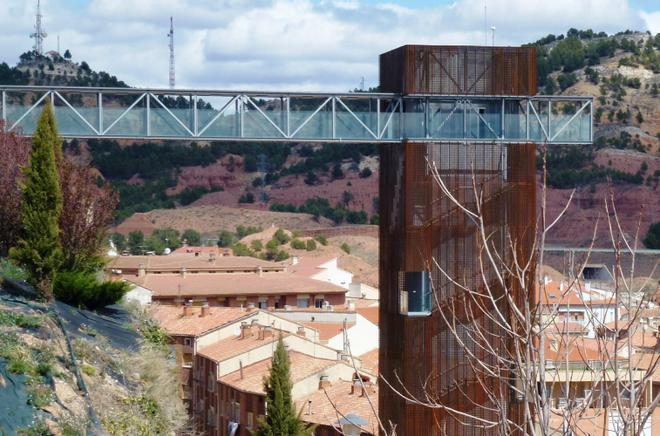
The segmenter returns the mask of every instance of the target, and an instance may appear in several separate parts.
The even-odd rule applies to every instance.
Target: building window
[[[403,279],[403,286],[400,290],[400,313],[409,316],[427,316],[431,314],[432,305],[431,304],[431,286],[429,273],[426,271],[418,272],[405,272]]]
[[[247,423],[246,425],[248,429],[252,429],[253,427],[253,413],[251,412],[247,412]]]
[[[304,296],[298,296],[297,301],[297,307],[302,308],[308,308],[310,303],[310,301],[309,297]]]
[[[210,392],[214,392],[215,390],[215,386],[216,384],[214,374],[213,372],[209,372],[207,382],[207,390]]]
[[[239,424],[240,424],[240,403],[238,402],[233,402],[232,406],[231,421],[235,422]]]
[[[186,346],[192,346],[192,339],[188,337],[187,337],[183,339],[183,345]]]
[[[258,303],[258,308],[261,309],[267,309],[268,307],[268,299],[265,297],[260,297]]]
[[[315,298],[315,308],[319,308],[319,309],[323,308],[323,305],[325,300],[322,298]]]

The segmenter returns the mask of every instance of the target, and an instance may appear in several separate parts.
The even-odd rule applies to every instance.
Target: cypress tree
[[[280,335],[272,361],[269,376],[264,378],[264,389],[266,393],[266,417],[259,421],[258,428],[252,434],[256,436],[300,436],[313,435],[315,427],[307,426],[300,418],[300,414],[296,414],[291,393],[292,385],[290,374],[290,361],[281,336]]]
[[[23,170],[25,177],[22,187],[22,234],[15,248],[10,251],[10,256],[21,264],[30,273],[29,281],[46,300],[52,300],[52,289],[54,276],[61,262],[62,250],[59,235],[59,220],[62,209],[62,195],[58,178],[57,158],[60,144],[54,115],[49,101],[47,101],[33,135],[32,148],[27,167]]]

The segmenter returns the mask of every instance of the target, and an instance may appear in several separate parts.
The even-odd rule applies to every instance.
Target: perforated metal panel
[[[536,72],[536,52],[534,47],[491,47],[469,46],[430,46],[406,45],[380,55],[380,82],[382,91],[406,94],[482,95],[533,95],[537,93]]]
[[[483,195],[483,211],[486,233],[491,235],[491,246],[509,263],[512,257],[506,237],[509,232],[518,243],[519,255],[527,256],[531,250],[535,217],[535,149],[533,144],[508,145],[497,143],[409,143],[382,146],[380,187],[381,223],[380,279],[381,301],[381,374],[393,383],[399,376],[407,390],[419,398],[429,395],[455,408],[486,418],[494,413],[474,404],[487,405],[487,389],[502,393],[511,408],[507,413],[514,417],[519,406],[508,397],[509,387],[506,377],[499,379],[478,377],[466,354],[465,344],[472,355],[495,366],[495,360],[478,341],[469,339],[469,330],[459,323],[469,321],[479,326],[491,346],[504,352],[510,345],[496,325],[485,313],[496,310],[491,306],[480,307],[469,299],[463,299],[465,292],[452,282],[434,266],[434,261],[463,286],[475,290],[483,289],[482,269],[479,263],[480,250],[477,226],[443,193],[429,172],[429,165],[435,165],[452,195],[466,208],[477,210],[472,178]],[[396,423],[399,434],[428,434],[431,428],[449,435],[473,434],[474,429],[468,428],[442,411],[408,404],[386,387],[380,390],[381,419]],[[439,304],[434,302],[431,317],[413,318],[400,314],[399,294],[403,272],[430,270]],[[440,311],[453,312],[459,325],[455,334],[451,333]],[[494,268],[486,267],[483,274],[495,293],[499,293]],[[498,429],[480,430],[474,434],[498,434]],[[530,294],[516,288],[517,298],[524,298]],[[506,314],[509,309],[504,301],[497,309]],[[456,339],[462,337],[463,347]]]

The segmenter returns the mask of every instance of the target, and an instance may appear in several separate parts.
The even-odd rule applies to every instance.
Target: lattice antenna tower
[[[173,17],[170,17],[170,30],[168,34],[169,40],[169,48],[170,52],[169,65],[169,85],[170,89],[174,89],[175,85],[175,68],[174,45],[174,36]]]
[[[35,33],[30,34],[30,38],[34,38],[35,42],[33,48],[39,55],[43,55],[43,40],[47,37],[47,33],[44,30],[42,26],[42,16],[40,6],[40,0],[37,0],[37,7],[35,27]]]

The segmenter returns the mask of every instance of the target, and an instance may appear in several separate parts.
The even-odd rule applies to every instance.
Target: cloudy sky
[[[59,34],[62,50],[69,48],[76,62],[86,60],[93,69],[108,71],[133,86],[166,87],[168,82],[168,44],[169,16],[174,15],[177,87],[260,90],[272,89],[345,91],[357,87],[364,76],[366,86],[375,86],[378,80],[377,57],[380,53],[407,43],[434,44],[484,44],[484,4],[487,4],[487,25],[496,27],[496,44],[517,45],[535,40],[549,33],[563,33],[571,27],[612,33],[627,29],[660,31],[660,2],[653,0],[416,0],[42,0],[43,23],[49,35],[44,44],[47,50],[56,49]],[[0,60],[14,65],[21,53],[31,48],[32,42],[27,36],[33,31],[36,0],[0,0]]]

